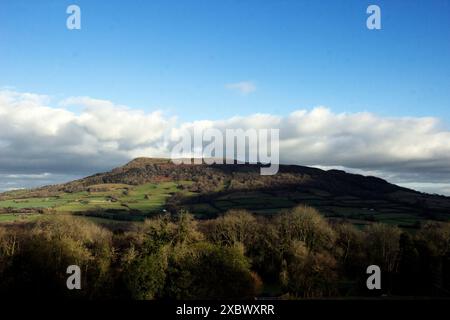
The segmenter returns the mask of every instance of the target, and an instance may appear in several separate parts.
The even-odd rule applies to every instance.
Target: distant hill
[[[423,219],[433,219],[448,220],[450,216],[450,197],[426,194],[392,184],[380,178],[347,173],[339,170],[325,170],[295,165],[281,165],[278,174],[271,176],[260,176],[260,165],[241,164],[225,165],[187,164],[175,165],[168,159],[138,158],[123,166],[116,168],[109,172],[96,174],[82,179],[59,185],[48,186],[32,190],[9,192],[0,194],[0,208],[10,201],[18,203],[20,199],[45,198],[55,201],[57,207],[60,199],[70,199],[69,195],[81,194],[77,202],[82,203],[81,195],[95,197],[107,197],[105,201],[117,211],[131,209],[136,202],[134,211],[152,211],[141,203],[157,197],[162,199],[158,206],[153,206],[154,210],[174,210],[186,207],[196,215],[205,217],[216,215],[229,209],[242,208],[261,214],[274,214],[281,210],[301,204],[312,205],[328,216],[340,219],[364,221],[386,221],[390,223],[411,225]],[[152,198],[152,190],[157,190],[157,185],[165,185],[166,189]],[[91,205],[89,210],[99,209],[101,205],[93,206],[94,200],[86,199]],[[130,190],[136,194],[133,199],[130,194]],[[108,190],[115,190],[113,194],[108,195]],[[122,206],[112,206],[111,201]],[[146,186],[154,189],[147,189],[137,186]],[[138,189],[145,193],[140,196]],[[65,202],[63,207],[71,207]]]

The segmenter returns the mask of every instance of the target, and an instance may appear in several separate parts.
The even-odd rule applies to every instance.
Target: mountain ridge
[[[391,217],[406,216],[420,217],[424,219],[442,219],[446,220],[450,218],[450,197],[428,194],[392,184],[381,178],[350,173],[340,170],[328,170],[296,165],[280,165],[278,174],[271,176],[260,176],[260,164],[237,163],[233,164],[173,164],[170,159],[160,158],[136,158],[123,165],[107,172],[99,173],[80,179],[65,183],[25,191],[0,194],[0,201],[30,198],[59,197],[69,194],[86,193],[99,195],[98,191],[106,186],[117,185],[126,190],[149,184],[173,184],[174,190],[167,193],[164,202],[158,209],[174,211],[184,208],[207,216],[211,214],[216,215],[229,209],[245,209],[253,212],[266,214],[301,204],[314,206],[327,215],[332,216],[358,217],[368,219],[378,214]],[[123,208],[129,208],[128,203],[122,203]],[[110,195],[107,199],[119,197]]]
[[[74,186],[88,187],[91,185],[106,183],[119,183],[140,184],[148,182],[158,182],[171,177],[167,169],[173,168],[175,172],[180,171],[189,171],[195,173],[205,168],[227,173],[240,172],[245,171],[254,175],[263,165],[259,164],[238,163],[232,164],[217,164],[207,165],[204,161],[200,164],[194,163],[193,158],[190,164],[185,163],[179,164],[174,164],[170,158],[158,158],[138,157],[121,166],[114,168],[109,171],[94,174],[78,179],[60,184],[50,185],[29,189],[29,191],[48,189],[62,191],[71,191],[69,189]],[[325,170],[306,166],[286,164],[280,164],[280,169],[278,174],[292,173],[310,175],[326,175],[354,177],[360,179],[370,180],[388,186],[394,186],[399,190],[406,190],[420,194],[426,194],[421,192],[396,185],[376,176],[366,176],[335,169]],[[133,183],[136,173],[142,174],[142,178]],[[0,193],[0,195],[11,193],[11,191]],[[189,159],[183,159],[184,162],[189,161]],[[263,180],[265,176],[261,176]]]

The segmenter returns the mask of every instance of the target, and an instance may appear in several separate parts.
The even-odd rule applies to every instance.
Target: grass
[[[58,213],[73,213],[91,211],[95,211],[114,210],[128,212],[126,211],[137,210],[143,213],[151,213],[158,212],[162,210],[168,198],[175,193],[182,191],[178,189],[179,184],[189,185],[190,182],[179,181],[181,182],[167,182],[156,184],[151,183],[138,186],[134,186],[121,184],[107,184],[90,187],[91,192],[63,193],[55,197],[47,198],[28,198],[17,200],[8,200],[0,201],[0,212],[11,212],[11,209],[52,209]]]
[[[15,214],[0,214],[0,223],[7,222],[27,221],[32,221],[40,217],[42,215],[38,214],[19,215]]]
[[[0,208],[14,208],[18,209],[29,208],[48,208],[56,206],[63,203],[65,201],[55,197],[51,197],[49,198],[31,198],[16,200],[8,200],[0,201]]]

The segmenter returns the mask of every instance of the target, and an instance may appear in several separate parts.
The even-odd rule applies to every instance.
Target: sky
[[[339,167],[353,172],[378,175],[390,181],[425,191],[450,194],[450,0],[333,1],[233,0],[212,1],[204,0],[126,1],[0,0],[0,190],[33,186],[64,181],[114,167],[135,156],[166,155],[161,138],[167,130],[198,125],[199,121],[222,128],[229,126],[249,127],[249,123],[281,127],[281,162],[319,166],[324,168]],[[367,8],[371,3],[381,7],[381,31],[366,28]],[[81,9],[81,30],[68,30],[66,7],[76,3]]]

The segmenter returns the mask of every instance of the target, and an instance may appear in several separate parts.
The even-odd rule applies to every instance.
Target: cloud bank
[[[328,168],[341,168],[348,171],[380,176],[392,182],[426,191],[450,194],[450,131],[442,126],[438,119],[430,117],[421,118],[407,117],[388,118],[365,112],[359,113],[335,113],[324,107],[317,107],[310,110],[299,110],[285,116],[258,114],[215,121],[205,120],[181,123],[157,111],[149,113],[115,104],[109,101],[82,97],[73,97],[54,102],[48,96],[4,90],[0,94],[0,190],[34,186],[64,181],[112,168],[138,156],[159,157],[170,157],[171,145],[166,139],[181,129],[191,129],[195,127],[212,127],[220,129],[280,128],[280,163],[298,164]],[[80,107],[80,113],[68,110],[72,106]]]

